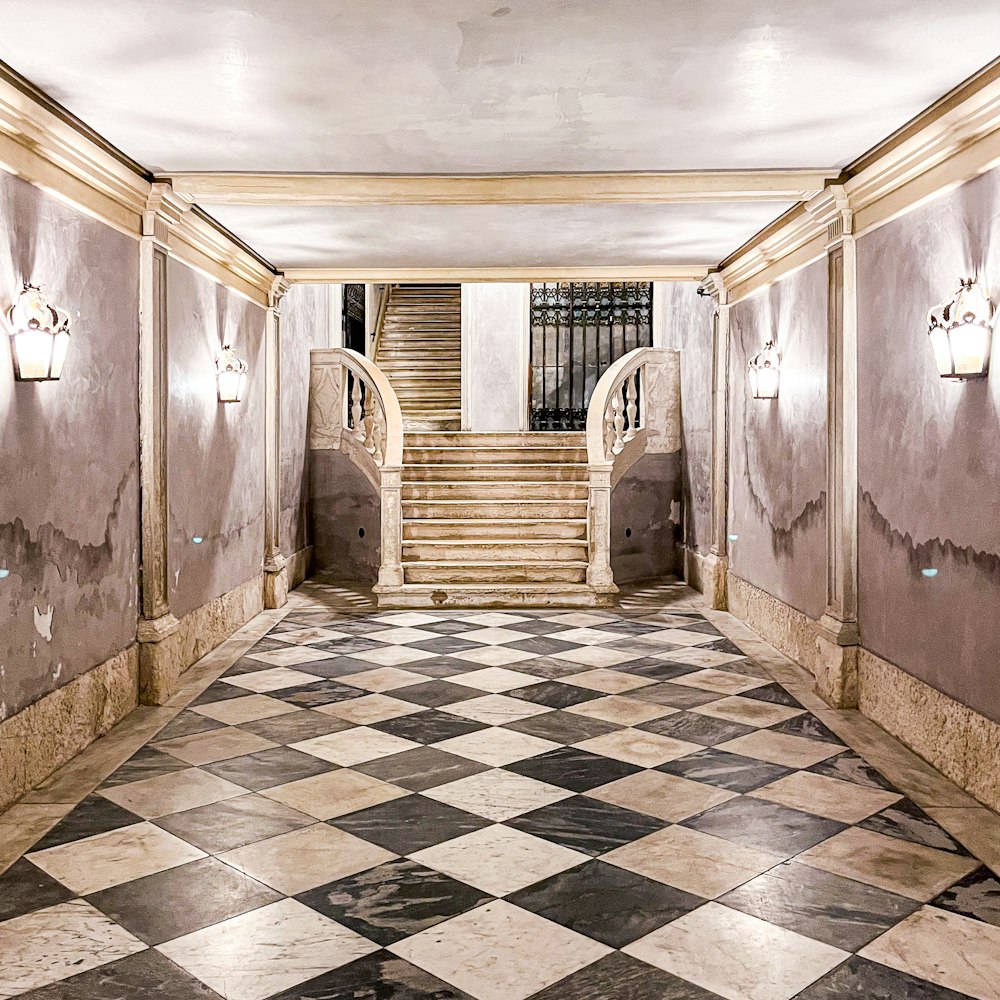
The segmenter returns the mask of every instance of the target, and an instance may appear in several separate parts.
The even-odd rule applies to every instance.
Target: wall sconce
[[[952,297],[931,310],[928,315],[929,334],[935,358],[941,377],[962,380],[983,377],[988,374],[990,343],[995,309],[979,282],[973,279],[961,280],[959,288]]]
[[[70,320],[68,315],[51,306],[37,286],[26,283],[16,301],[5,313],[9,326],[15,379],[19,381],[47,381],[60,379],[68,348]]]
[[[225,403],[237,403],[241,401],[246,382],[248,370],[248,365],[236,355],[231,346],[224,345],[216,363],[217,368],[218,388],[219,401]]]
[[[753,397],[757,399],[775,399],[778,395],[779,379],[781,356],[775,346],[773,340],[769,340],[761,352],[751,358],[748,364],[748,376]]]

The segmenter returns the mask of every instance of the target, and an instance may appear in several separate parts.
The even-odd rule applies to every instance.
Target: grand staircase
[[[405,432],[402,481],[402,591],[396,595],[402,604],[531,605],[535,604],[576,606],[594,603],[594,591],[585,583],[588,563],[588,467],[584,433],[541,433]]]
[[[439,430],[457,430],[461,425],[461,286],[457,284],[432,284],[428,285],[390,285],[378,342],[375,361],[387,376],[399,400],[404,429]]]

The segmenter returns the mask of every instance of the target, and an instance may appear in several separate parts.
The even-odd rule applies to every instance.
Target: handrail
[[[642,347],[625,354],[608,368],[595,386],[588,409],[586,429],[588,454],[588,462],[592,465],[611,465],[617,456],[645,424],[645,410],[646,396],[643,368],[657,349]]]
[[[395,392],[387,378],[374,362],[355,351],[345,348],[329,348],[310,351],[312,366],[340,366],[355,375],[350,394],[345,380],[341,392],[343,409],[341,416],[343,429],[350,431],[365,447],[377,465],[394,468],[401,467],[403,451],[403,430],[400,406]],[[371,406],[369,396],[373,397],[378,405]]]
[[[382,293],[380,298],[377,318],[373,336],[374,342],[372,348],[371,355],[373,359],[377,359],[378,353],[383,331],[389,299],[393,285],[386,284],[382,286]]]

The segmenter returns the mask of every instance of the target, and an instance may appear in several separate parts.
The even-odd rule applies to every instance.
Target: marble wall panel
[[[137,617],[138,538],[138,248],[135,242],[13,177],[0,171],[0,309],[6,309],[27,280],[40,285],[54,303],[72,314],[72,337],[62,379],[46,383],[15,383],[6,326],[0,336],[0,722],[123,651],[134,641]]]

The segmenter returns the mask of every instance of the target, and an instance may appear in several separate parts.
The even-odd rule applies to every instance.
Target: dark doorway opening
[[[366,347],[365,284],[345,284],[343,298],[343,340],[344,346],[361,354],[366,355]]]

